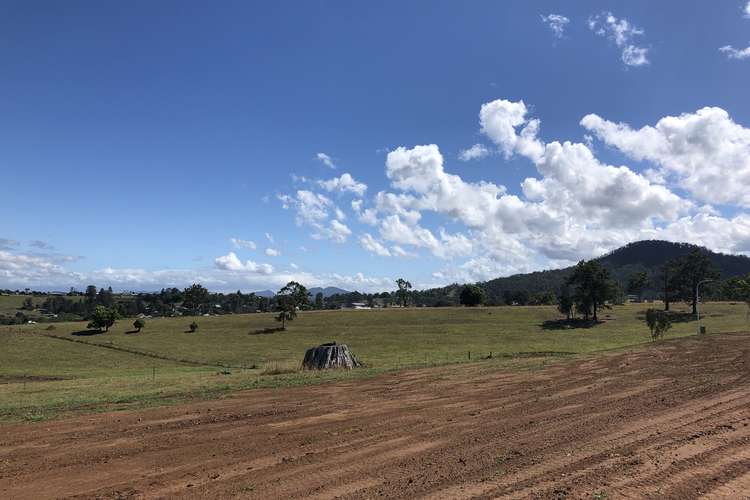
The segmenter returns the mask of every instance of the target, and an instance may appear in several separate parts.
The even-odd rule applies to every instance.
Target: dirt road
[[[313,387],[250,391],[220,400],[144,411],[101,414],[53,422],[0,427],[0,498],[98,497],[103,498],[179,497],[198,498],[370,498],[375,497],[482,498],[505,497],[530,498],[710,497],[746,498],[750,496],[750,333],[661,342],[632,352],[593,356],[526,371],[491,368],[489,363],[409,371],[366,380]]]

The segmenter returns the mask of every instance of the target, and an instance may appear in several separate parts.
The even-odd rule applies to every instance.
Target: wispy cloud
[[[621,61],[628,66],[641,66],[649,64],[648,55],[648,48],[639,46],[632,43],[633,37],[642,36],[645,34],[644,30],[633,25],[626,19],[615,17],[611,12],[603,12],[605,13],[590,17],[588,21],[589,28],[596,34],[609,39],[614,42],[617,47],[621,49]]]
[[[230,238],[230,241],[235,248],[239,249],[243,249],[254,250],[258,247],[256,245],[253,241],[236,238]]]
[[[327,154],[322,152],[318,152],[320,153],[317,153],[316,158],[318,160],[328,167],[332,169],[333,169],[337,168],[333,161],[333,159]]]
[[[0,238],[0,249],[9,249],[12,247],[16,247],[20,244],[19,243],[18,241],[6,238]]]
[[[745,59],[750,58],[750,46],[743,49],[737,49],[730,45],[725,45],[727,46],[720,47],[719,51],[723,53],[730,59],[741,60]]]
[[[542,15],[541,18],[542,22],[546,24],[552,31],[554,36],[559,39],[564,36],[564,32],[568,24],[570,23],[570,19],[562,15],[556,14],[550,14],[546,16]]]
[[[40,240],[34,240],[29,242],[29,246],[40,249],[45,250],[54,250],[55,248],[54,246],[44,241]]]

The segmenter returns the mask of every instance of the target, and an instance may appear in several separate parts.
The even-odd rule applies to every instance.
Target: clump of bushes
[[[650,330],[652,340],[655,340],[663,338],[664,334],[672,327],[671,320],[667,312],[650,308],[646,312],[646,322]]]

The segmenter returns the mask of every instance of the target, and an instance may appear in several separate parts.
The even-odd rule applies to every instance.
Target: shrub
[[[199,327],[197,323],[198,322],[193,321],[189,326],[190,333],[191,332],[195,332],[197,331]]]
[[[671,320],[667,312],[654,309],[651,308],[646,311],[646,321],[651,333],[652,340],[662,339],[664,335],[671,327]]]
[[[144,328],[146,323],[144,319],[140,318],[137,318],[133,323],[134,329],[135,327],[139,333],[143,327]]]

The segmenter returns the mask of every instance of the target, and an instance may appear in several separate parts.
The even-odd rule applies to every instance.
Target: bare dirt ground
[[[375,497],[482,498],[505,497],[528,498],[692,498],[702,496],[720,498],[747,498],[750,494],[750,333],[660,342],[634,351],[585,357],[531,370],[500,369],[485,363],[401,372],[372,379],[320,386],[246,392],[219,400],[159,409],[91,415],[61,421],[0,427],[0,498],[105,498],[178,497],[201,498],[370,498]]]

